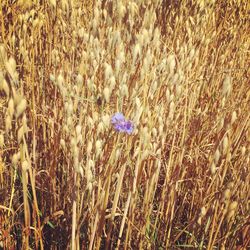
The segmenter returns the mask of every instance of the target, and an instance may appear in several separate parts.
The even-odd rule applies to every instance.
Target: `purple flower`
[[[132,122],[128,120],[126,120],[122,113],[116,113],[112,116],[111,121],[111,122],[115,130],[119,132],[124,132],[128,134],[131,134],[133,132],[134,126]]]

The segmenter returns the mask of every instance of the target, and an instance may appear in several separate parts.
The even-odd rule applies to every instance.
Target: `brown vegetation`
[[[65,0],[33,1],[23,0],[15,1],[1,0],[0,5],[0,248],[8,249],[247,249],[250,245],[250,184],[250,166],[249,162],[250,136],[249,25],[249,1],[189,1],[153,0],[92,1]],[[115,132],[110,123],[111,116],[117,112],[121,112],[134,122],[135,129],[131,135]]]

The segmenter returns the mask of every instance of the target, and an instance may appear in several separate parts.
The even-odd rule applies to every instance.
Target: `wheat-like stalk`
[[[0,6],[0,248],[9,249],[122,249],[185,249],[189,248],[208,249],[247,249],[250,243],[249,232],[249,201],[250,187],[249,160],[250,142],[249,117],[250,96],[249,73],[249,28],[248,15],[250,8],[248,1],[168,1],[162,0],[80,1],[76,0],[50,1],[11,1],[1,0]]]

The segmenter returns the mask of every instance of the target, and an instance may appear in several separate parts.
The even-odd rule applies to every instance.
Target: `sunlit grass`
[[[127,249],[247,249],[250,243],[249,232],[249,214],[250,174],[249,161],[250,137],[249,30],[248,14],[250,9],[248,1],[156,1],[104,1],[95,3],[69,0],[51,1],[17,1],[11,4],[3,0],[0,5],[0,204],[0,247],[7,249]]]

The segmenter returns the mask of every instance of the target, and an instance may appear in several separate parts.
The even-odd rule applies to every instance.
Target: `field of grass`
[[[0,249],[170,249],[250,249],[250,52],[250,2],[234,0],[223,1],[201,0],[180,1],[166,0],[120,0],[116,1],[44,0],[0,0]],[[130,122],[113,120],[119,111]],[[125,126],[129,123],[132,127],[129,134]]]

